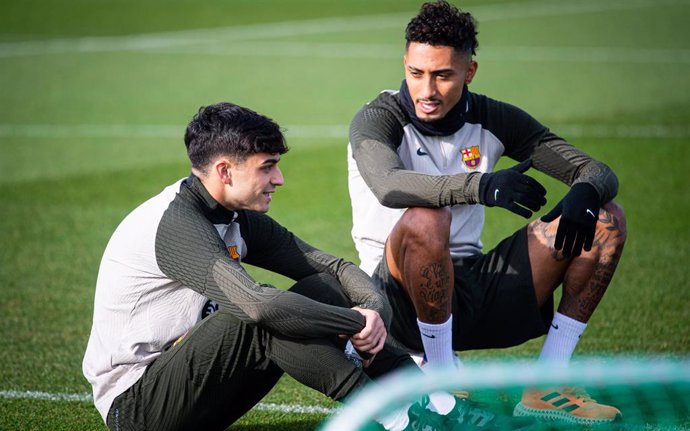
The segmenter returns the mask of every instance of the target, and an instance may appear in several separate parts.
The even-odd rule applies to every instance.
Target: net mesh
[[[528,429],[533,430],[567,429],[626,430],[690,430],[690,358],[650,357],[642,358],[616,357],[612,358],[588,358],[572,362],[568,368],[559,368],[533,362],[499,362],[467,363],[460,369],[443,369],[423,374],[403,372],[382,379],[351,398],[321,426],[321,431],[359,431],[375,419],[418,400],[425,394],[441,390],[450,392],[469,391],[471,400],[498,415],[511,416],[525,389],[576,388],[583,390],[597,402],[617,407],[622,412],[622,419],[609,424],[591,427],[550,420],[540,420]]]

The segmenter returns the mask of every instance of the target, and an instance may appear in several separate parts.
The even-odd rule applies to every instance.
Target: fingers
[[[567,224],[569,224],[562,219],[561,219],[559,223],[555,240],[554,244],[555,250],[559,250],[563,249],[564,241],[566,236],[567,230]]]
[[[375,354],[382,350],[383,346],[384,346],[386,337],[379,337],[376,339],[369,338],[365,339],[359,339],[354,336],[351,339],[352,344],[358,352],[362,352],[370,354]]]
[[[562,206],[560,202],[548,213],[540,218],[541,221],[544,222],[548,223],[553,221],[561,215],[562,211]]]
[[[525,218],[530,218],[532,214],[532,212],[527,209],[520,206],[513,202],[506,206],[506,209],[510,210],[512,212]]]
[[[375,311],[357,307],[353,307],[365,317],[365,327],[358,333],[351,337],[351,341],[354,347],[359,351],[374,354],[378,353],[384,346],[387,335],[385,325],[379,314]]]
[[[364,330],[361,332],[352,336],[351,341],[353,345],[357,350],[370,353],[378,353],[383,347],[387,336],[387,332],[384,325],[377,325],[369,331]]]
[[[572,253],[577,235],[577,229],[569,229],[564,235],[562,248],[563,256],[567,258],[572,256]],[[561,224],[563,224],[563,219],[561,219]]]
[[[519,183],[528,186],[531,193],[536,195],[545,196],[547,191],[543,185],[535,179],[527,175],[522,174],[519,179]]]
[[[517,193],[514,198],[515,202],[532,210],[533,211],[537,211],[546,203],[546,199],[540,195],[529,194]]]
[[[586,236],[584,243],[584,247],[583,247],[585,251],[591,251],[593,245],[594,233],[593,231],[592,233]]]
[[[515,179],[512,197],[513,201],[534,211],[538,211],[547,201],[545,196],[547,192],[545,188],[537,181],[530,177],[525,175],[520,175],[520,177]]]

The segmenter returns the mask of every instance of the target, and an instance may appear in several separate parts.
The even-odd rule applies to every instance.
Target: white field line
[[[11,399],[28,399],[52,401],[63,401],[92,402],[93,398],[91,394],[84,393],[80,394],[58,393],[52,393],[37,391],[2,390],[0,393],[0,398]],[[330,414],[336,411],[336,409],[319,406],[311,406],[287,404],[267,403],[259,403],[253,408],[262,411],[275,411],[285,413],[312,414]]]
[[[244,42],[240,44],[214,44],[152,48],[149,53],[193,55],[264,57],[344,58],[392,59],[397,61],[403,57],[404,44],[348,43],[265,42]],[[540,47],[518,46],[514,47],[482,46],[478,52],[477,59],[483,61],[554,62],[655,64],[659,63],[682,64],[690,64],[690,49],[658,49],[603,47]]]
[[[75,125],[71,126],[47,124],[0,124],[0,139],[11,138],[43,138],[47,139],[62,138],[88,138],[92,139],[129,138],[145,139],[150,138],[166,138],[183,140],[184,128],[179,126],[163,125]],[[566,139],[577,138],[636,138],[653,139],[686,138],[690,137],[690,125],[664,125],[660,124],[632,125],[592,125],[564,124],[553,127],[553,131]],[[288,125],[283,127],[288,138],[308,138],[321,139],[334,138],[347,140],[349,134],[347,125]]]
[[[250,25],[121,36],[99,37],[65,38],[19,41],[0,43],[0,58],[65,53],[78,53],[158,49],[166,47],[213,44],[252,40],[281,39],[286,37],[343,32],[355,32],[384,29],[403,28],[416,11],[400,13],[344,17],[337,17]],[[528,3],[481,6],[472,9],[472,13],[482,22],[510,19],[595,13],[605,11],[681,5],[689,5],[688,0],[613,0],[605,1],[547,2],[541,0]]]

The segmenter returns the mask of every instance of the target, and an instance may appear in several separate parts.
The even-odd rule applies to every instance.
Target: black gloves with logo
[[[563,257],[579,256],[583,247],[585,251],[591,250],[595,233],[595,228],[600,207],[600,198],[598,192],[592,185],[585,183],[577,183],[571,187],[570,191],[564,197],[550,212],[540,219],[545,222],[551,222],[561,215],[554,244],[557,250],[563,250]]]
[[[528,218],[532,215],[532,211],[538,211],[546,202],[546,190],[540,183],[531,177],[524,174],[531,166],[532,160],[528,159],[510,168],[485,174],[481,178],[479,186],[479,198],[481,203],[488,207],[499,206],[507,209],[523,217]]]

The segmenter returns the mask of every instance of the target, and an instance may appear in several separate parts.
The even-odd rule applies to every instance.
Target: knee
[[[424,248],[426,250],[437,250],[442,251],[448,249],[450,228],[452,217],[449,208],[427,208],[415,207],[407,210],[396,226],[396,230],[400,233],[406,249]]]

